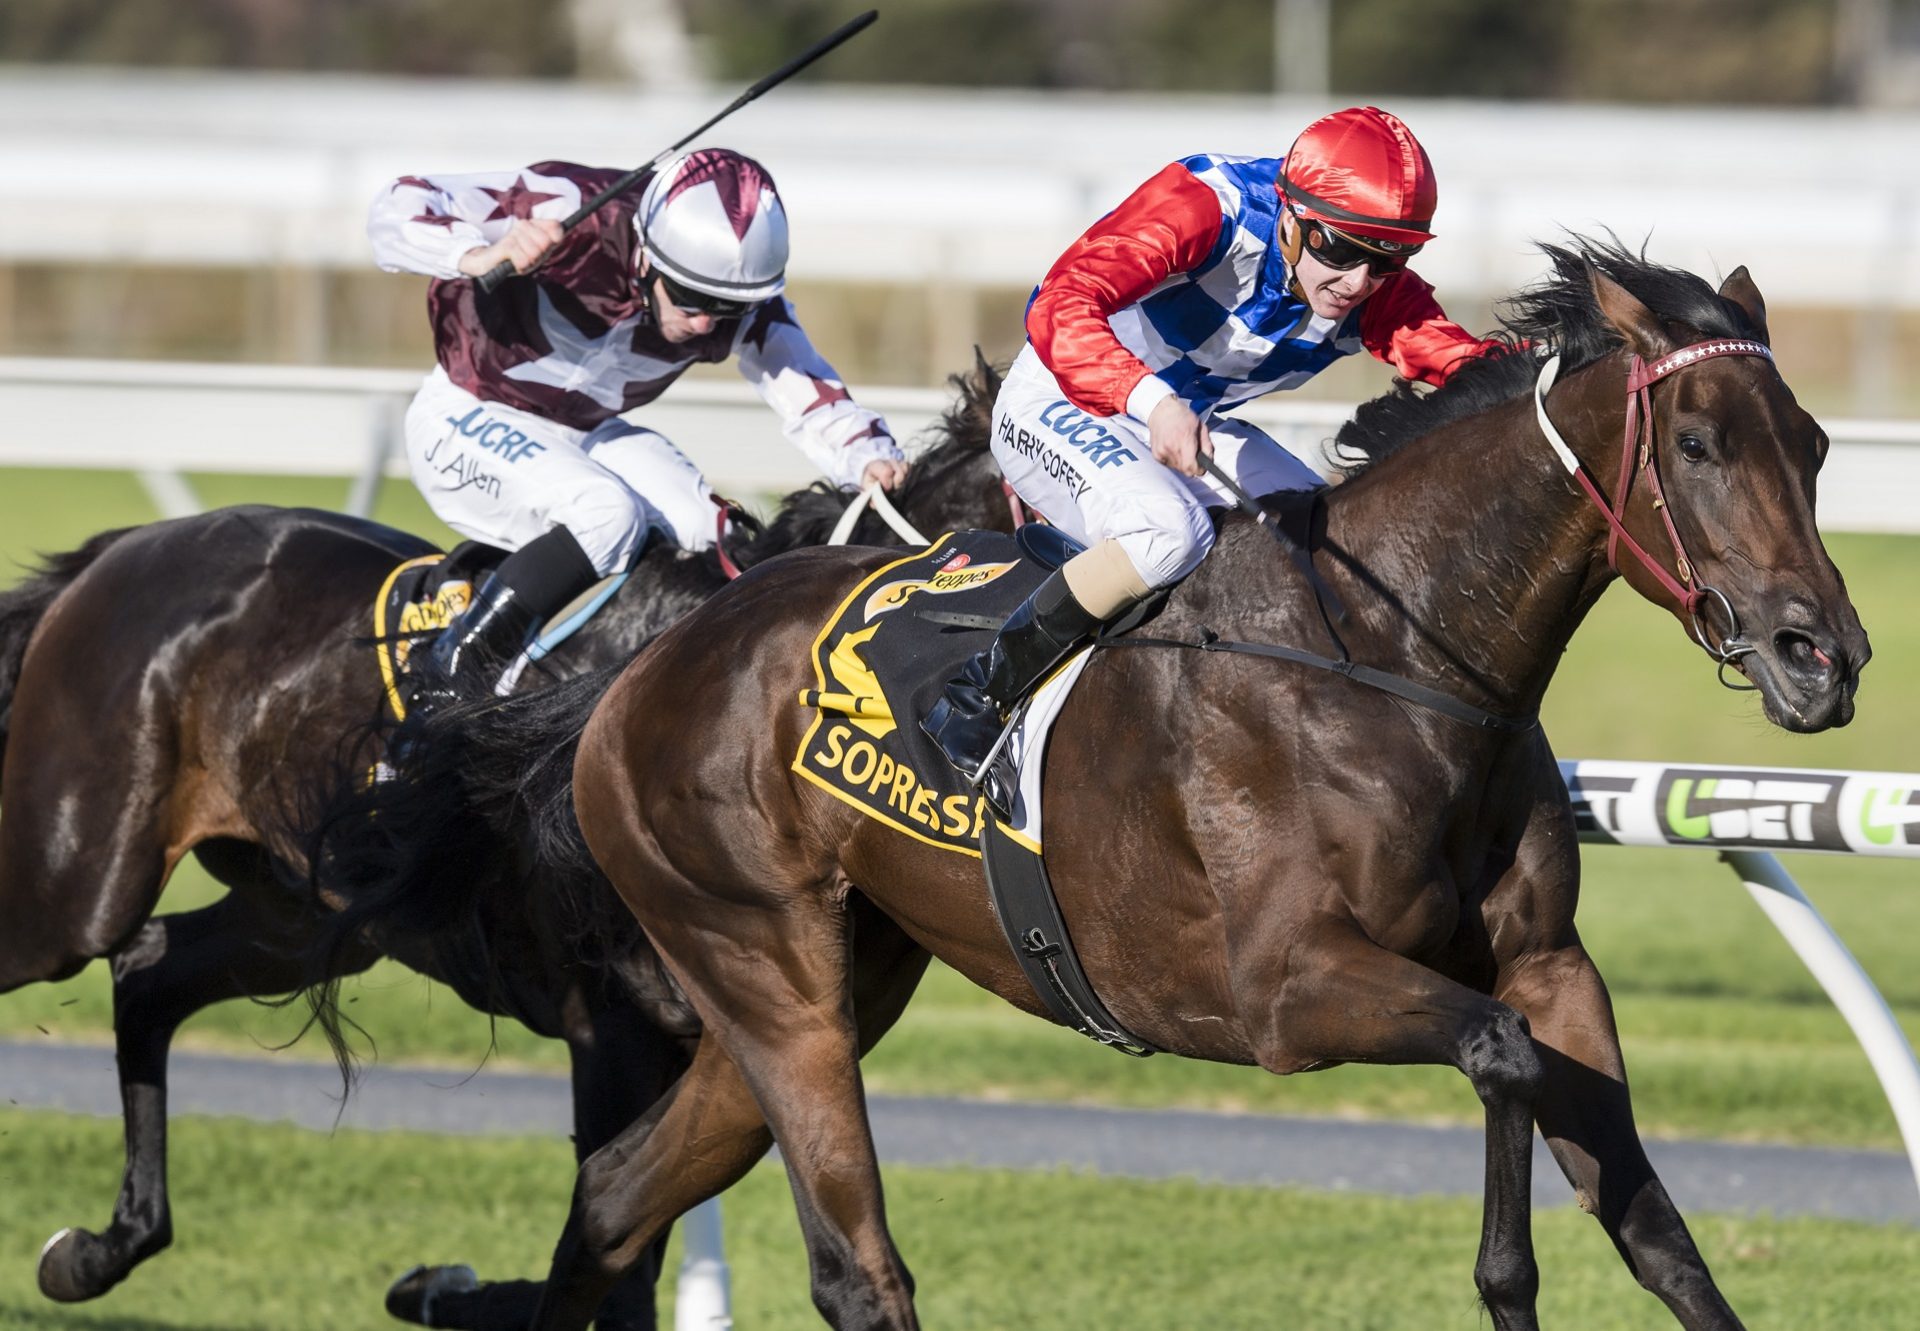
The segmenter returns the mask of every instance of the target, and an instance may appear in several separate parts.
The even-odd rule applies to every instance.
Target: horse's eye
[[[1682,435],[1678,441],[1678,448],[1683,458],[1692,464],[1703,461],[1707,455],[1707,447],[1701,439],[1693,435]]]

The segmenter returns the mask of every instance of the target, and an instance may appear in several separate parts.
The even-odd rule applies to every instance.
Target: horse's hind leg
[[[1469,1077],[1485,1108],[1487,1153],[1482,1237],[1474,1278],[1498,1331],[1530,1331],[1538,1326],[1536,1311],[1538,1280],[1530,1226],[1533,1105],[1543,1074],[1523,1016],[1514,1010],[1371,942],[1349,923],[1331,922],[1295,937],[1287,979],[1269,1012],[1261,1040],[1261,1064],[1282,1072],[1329,1061],[1452,1065]]]
[[[152,911],[169,871],[164,840],[149,809],[130,808],[113,794],[81,783],[68,787],[16,777],[6,785],[5,817],[0,820],[0,994],[30,984],[68,979],[91,961],[115,951]]]
[[[1717,1287],[1684,1222],[1650,1164],[1637,1134],[1610,1002],[1602,978],[1582,947],[1575,945],[1529,957],[1504,977],[1498,995],[1528,1018],[1543,1061],[1546,1076],[1534,1109],[1542,1132],[1584,1209],[1596,1215],[1639,1283],[1658,1296],[1689,1331],[1724,1331],[1742,1326]]]
[[[689,1070],[652,1109],[588,1159],[578,1174],[568,1220],[556,1250],[531,1331],[577,1331],[587,1327],[609,1292],[646,1254],[678,1216],[739,1180],[765,1153],[773,1141],[754,1097],[727,1054],[710,1034],[702,1037]],[[472,1331],[504,1331],[521,1323],[472,1321]]]
[[[309,916],[270,914],[236,892],[209,906],[186,914],[153,917],[113,959],[116,1052],[123,1107],[126,1148],[125,1173],[111,1223],[102,1234],[82,1229],[61,1230],[44,1248],[38,1271],[40,1290],[49,1298],[70,1303],[100,1296],[124,1279],[139,1263],[168,1246],[172,1231],[167,1185],[167,1063],[171,1040],[180,1023],[210,1004],[231,998],[294,992],[310,977],[302,945],[310,938]],[[342,974],[364,967],[369,957],[342,966]]]
[[[676,954],[670,925],[655,936],[706,1027],[692,1067],[653,1114],[591,1158],[582,1169],[566,1233],[560,1243],[535,1331],[578,1331],[600,1294],[677,1216],[738,1180],[778,1134],[809,1251],[815,1303],[835,1328],[917,1328],[909,1277],[886,1231],[878,1170],[861,1096],[858,1059],[898,1018],[926,966],[927,957],[893,924],[856,896],[846,910],[828,909],[802,924],[789,915],[772,927],[756,912],[755,951],[739,966],[695,946]],[[687,915],[681,929],[700,933],[717,927],[712,912]],[[848,976],[849,933],[858,933],[861,973]]]
[[[578,998],[567,1013],[567,1038],[571,1054],[575,1151],[582,1165],[656,1104],[686,1069],[689,1062],[679,1040],[660,1030],[634,1004],[590,1005]],[[534,1315],[544,1288],[540,1282],[519,1280],[474,1283],[467,1268],[415,1268],[389,1294],[388,1311],[398,1317],[425,1325],[474,1331],[497,1326],[524,1327]],[[656,1289],[666,1248],[667,1230],[663,1230],[605,1296],[593,1320],[597,1331],[652,1331],[657,1326]],[[455,1283],[463,1276],[470,1288]]]
[[[730,920],[719,903],[668,923],[656,915],[644,921],[696,1009],[748,1082],[782,1151],[809,1255],[813,1300],[829,1324],[844,1331],[907,1331],[918,1326],[911,1279],[887,1229],[879,1171],[858,1067],[861,1054],[892,1024],[924,971],[926,956],[896,926],[842,886],[825,885],[782,900],[772,921],[764,904]],[[754,940],[746,965],[734,948],[712,946],[712,936]]]

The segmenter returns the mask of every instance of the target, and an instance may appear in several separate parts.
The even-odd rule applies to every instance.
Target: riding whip
[[[562,233],[568,232],[681,148],[720,121],[798,72],[873,23],[877,17],[877,10],[869,10],[846,23],[774,72],[760,79],[719,112],[641,166],[621,177],[597,195],[583,204],[562,222]],[[490,293],[516,272],[512,260],[503,260],[477,279],[482,291]]]

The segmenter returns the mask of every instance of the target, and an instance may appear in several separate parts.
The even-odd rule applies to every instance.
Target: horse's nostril
[[[1774,645],[1780,659],[1791,671],[1804,677],[1817,677],[1830,675],[1837,670],[1836,658],[1840,655],[1837,650],[1831,652],[1823,648],[1805,633],[1795,630],[1782,630],[1774,634]]]

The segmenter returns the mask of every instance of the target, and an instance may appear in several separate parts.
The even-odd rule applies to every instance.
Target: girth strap
[[[1101,1002],[1081,964],[1069,936],[1041,856],[1009,838],[996,818],[988,817],[979,841],[993,910],[1014,955],[1038,997],[1060,1023],[1097,1042],[1134,1057],[1147,1057],[1159,1049],[1128,1031]]]

